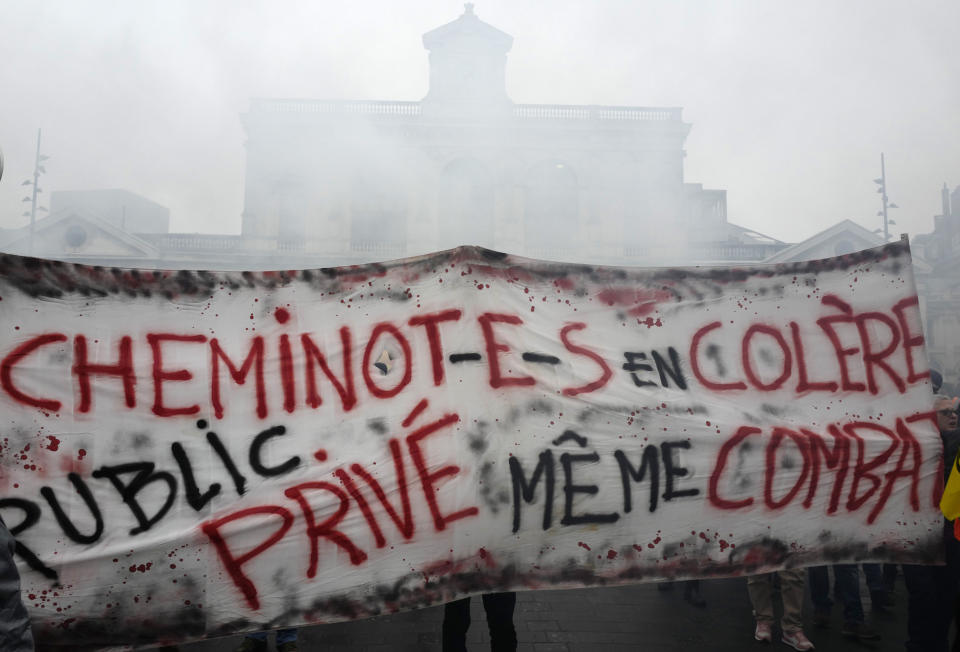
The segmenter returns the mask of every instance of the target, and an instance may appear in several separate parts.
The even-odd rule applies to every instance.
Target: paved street
[[[745,579],[703,581],[702,590],[707,602],[706,608],[697,608],[684,602],[682,588],[663,593],[650,584],[616,588],[519,593],[516,618],[520,649],[535,652],[611,651],[686,652],[693,650],[708,652],[742,652],[746,650],[791,650],[780,642],[777,631],[772,646],[755,642]],[[323,652],[373,652],[439,650],[442,607],[354,622],[313,627],[300,631],[300,650]],[[815,629],[811,623],[805,630],[820,652],[855,650],[902,651],[906,624],[906,596],[902,578],[898,576],[893,613],[874,622],[883,637],[878,641],[866,643],[847,640],[839,633],[842,622],[839,605],[834,607],[833,623],[829,629]],[[469,650],[478,652],[490,649],[480,600],[472,600],[472,625],[468,641]],[[242,639],[235,637],[181,646],[181,652],[232,652]],[[808,601],[804,620],[810,623],[812,611]],[[865,598],[864,605],[869,615],[869,600]]]

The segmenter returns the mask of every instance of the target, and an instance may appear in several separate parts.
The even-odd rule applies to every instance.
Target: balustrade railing
[[[379,241],[353,241],[350,245],[350,252],[364,254],[372,254],[388,256],[403,256],[405,249],[405,245],[401,243],[396,243]]]
[[[258,99],[252,101],[251,108],[254,113],[305,113],[355,115],[365,115],[382,117],[399,116],[421,116],[421,104],[417,102],[389,101],[351,101],[317,100]]]
[[[528,119],[594,120],[609,121],[680,121],[682,109],[678,108],[660,108],[617,106],[579,105],[524,104],[514,105],[514,115],[519,118]]]
[[[535,104],[518,104],[513,106],[513,114],[517,119],[637,122],[680,122],[682,108],[669,107],[661,108],[653,107]],[[251,104],[251,112],[256,113],[285,113],[371,116],[375,118],[422,117],[422,106],[421,102],[397,101],[360,101],[273,99],[254,99]]]
[[[210,234],[145,234],[139,236],[155,245],[162,250],[236,250],[242,247],[241,236]]]

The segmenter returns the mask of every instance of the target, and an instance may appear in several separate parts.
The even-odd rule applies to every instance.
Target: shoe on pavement
[[[237,647],[235,652],[268,652],[268,646],[266,640],[260,640],[248,637],[245,637],[242,643]]]
[[[803,652],[816,649],[813,644],[805,635],[801,629],[793,632],[783,632],[782,642],[796,650]]]
[[[854,638],[858,640],[876,640],[880,638],[880,634],[874,629],[864,623],[845,623],[841,631],[842,635],[850,638]]]
[[[277,646],[277,652],[298,652],[298,647],[296,641],[290,641],[281,644]]]
[[[772,639],[772,631],[771,624],[767,622],[763,622],[757,621],[754,637],[758,641],[771,643]]]

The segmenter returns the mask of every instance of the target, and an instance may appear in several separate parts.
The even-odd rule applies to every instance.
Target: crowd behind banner
[[[282,629],[278,644],[295,650],[295,628],[445,604],[444,648],[458,650],[469,623],[469,596],[482,594],[498,647],[517,645],[512,620],[515,591],[680,581],[691,604],[703,605],[698,580],[746,575],[759,641],[779,637],[797,650],[812,649],[798,611],[807,582],[821,622],[830,608],[828,562],[844,609],[844,634],[864,641],[875,637],[854,589],[863,563],[874,609],[883,608],[896,565],[902,565],[911,597],[911,627],[936,611],[919,588],[946,575],[923,575],[944,561],[942,478],[946,406],[935,409],[908,246],[897,243],[841,257],[802,263],[744,268],[651,269],[583,266],[528,260],[470,247],[393,262],[337,269],[230,273],[109,269],[6,256],[0,260],[0,403],[8,427],[0,443],[0,512],[16,541],[4,578],[18,570],[35,637],[47,645],[133,645],[249,633],[248,650],[264,649],[263,630]],[[772,616],[776,599],[785,605],[779,629]],[[921,631],[940,636],[930,620]]]

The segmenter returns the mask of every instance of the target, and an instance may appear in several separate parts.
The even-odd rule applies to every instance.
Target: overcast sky
[[[798,241],[846,217],[872,229],[881,225],[874,178],[880,175],[880,151],[886,152],[889,197],[900,206],[893,231],[929,232],[940,209],[940,187],[960,185],[960,4],[955,0],[714,0],[476,0],[478,17],[515,37],[507,66],[508,93],[515,102],[681,107],[693,128],[687,141],[686,181],[728,190],[728,220],[788,241]],[[239,233],[245,159],[240,115],[253,97],[420,100],[428,89],[428,61],[420,35],[460,16],[464,4],[452,0],[282,1],[201,1],[0,0],[0,144],[7,162],[0,188],[0,227],[25,225],[22,181],[32,174],[37,127],[43,127],[43,152],[50,156],[41,185],[46,191],[124,187],[170,208],[173,231]]]

